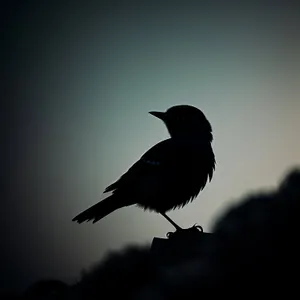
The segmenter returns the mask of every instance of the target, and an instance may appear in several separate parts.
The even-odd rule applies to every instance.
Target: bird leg
[[[170,218],[164,213],[161,212],[160,214],[164,217],[174,226],[176,230],[182,230],[182,228],[178,225]]]

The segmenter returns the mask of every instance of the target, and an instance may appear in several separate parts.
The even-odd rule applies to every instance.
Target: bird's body
[[[171,107],[166,113],[158,112],[149,112],[164,121],[170,133],[170,138],[160,142],[151,148],[135,163],[115,182],[106,188],[104,192],[113,192],[110,196],[81,213],[72,220],[80,223],[91,220],[95,223],[110,213],[119,208],[136,204],[142,208],[160,213],[166,217],[165,213],[173,209],[182,207],[194,199],[205,186],[208,180],[212,179],[214,168],[215,170],[215,157],[211,146],[212,138],[212,131],[209,123],[202,112],[195,107],[184,105]]]

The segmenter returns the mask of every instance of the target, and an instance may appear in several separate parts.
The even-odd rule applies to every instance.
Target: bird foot
[[[189,228],[185,228],[185,229],[180,227],[176,228],[176,231],[174,232],[169,232],[166,234],[167,238],[171,238],[177,236],[181,236],[185,234],[188,234],[198,232],[203,233],[203,229],[202,226],[195,224],[193,226]]]

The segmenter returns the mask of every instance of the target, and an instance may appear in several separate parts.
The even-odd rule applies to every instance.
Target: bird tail
[[[112,195],[99,202],[82,212],[72,219],[72,221],[75,221],[79,223],[79,224],[84,222],[87,221],[87,222],[93,220],[93,224],[94,223],[98,221],[117,209],[125,205],[120,205],[118,201],[116,201],[115,197],[116,196]]]

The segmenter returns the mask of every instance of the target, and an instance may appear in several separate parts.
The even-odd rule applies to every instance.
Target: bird
[[[191,105],[183,104],[173,106],[164,111],[151,111],[148,113],[164,122],[170,137],[157,143],[147,151],[124,173],[114,182],[105,188],[104,193],[111,192],[111,195],[100,201],[77,215],[72,221],[80,223],[92,221],[94,224],[116,210],[125,207],[135,205],[145,210],[159,213],[174,226],[177,231],[183,229],[166,214],[174,209],[178,209],[193,201],[204,188],[208,182],[212,180],[216,165],[215,155],[212,146],[213,137],[212,130],[212,126],[201,109]]]

